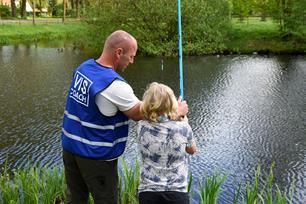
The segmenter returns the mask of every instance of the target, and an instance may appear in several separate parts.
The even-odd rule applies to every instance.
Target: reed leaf
[[[199,189],[200,199],[201,200],[200,203],[203,204],[216,204],[218,199],[221,188],[227,177],[228,176],[223,176],[219,174],[216,174],[211,177],[207,177],[204,185],[200,183]]]
[[[134,167],[135,168],[129,168],[125,160],[124,159],[120,159],[122,166],[122,172],[120,180],[119,178],[119,183],[120,183],[122,187],[120,189],[120,203],[123,204],[136,204],[138,203],[138,199],[137,192],[140,181],[140,168],[138,160],[136,160]]]
[[[193,177],[191,173],[189,175],[188,188],[187,187],[188,194],[191,190],[192,183],[193,181]]]

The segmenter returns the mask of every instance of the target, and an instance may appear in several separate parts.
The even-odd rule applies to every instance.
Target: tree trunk
[[[35,0],[33,0],[33,9],[32,7],[33,13],[33,25],[35,25],[35,9],[36,11],[35,6]]]
[[[26,0],[22,0],[21,3],[21,7],[20,12],[21,18],[26,18]]]
[[[64,24],[66,17],[66,0],[63,0],[63,12],[62,21]]]
[[[82,9],[82,13],[84,16],[86,7],[85,4],[85,0],[81,0],[81,3],[82,7],[81,5]]]
[[[262,13],[261,17],[261,21],[266,21],[266,16],[268,16],[264,13]]]
[[[16,7],[15,0],[11,0],[11,5],[12,13],[12,17],[16,18]]]
[[[80,16],[80,4],[79,0],[76,0],[76,16],[79,20]]]

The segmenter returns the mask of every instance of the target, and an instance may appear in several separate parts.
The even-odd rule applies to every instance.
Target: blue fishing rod
[[[180,81],[180,95],[182,99],[183,101],[184,99],[184,88],[183,71],[183,64],[182,47],[182,34],[181,17],[181,0],[178,0],[178,26],[179,44],[179,63]]]

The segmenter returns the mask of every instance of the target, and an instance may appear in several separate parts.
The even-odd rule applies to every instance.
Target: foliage
[[[298,40],[293,38],[284,40],[281,36],[282,36],[282,31],[279,30],[278,24],[274,22],[271,18],[267,18],[266,21],[262,21],[260,17],[253,17],[249,18],[248,22],[240,22],[240,20],[236,18],[232,18],[232,26],[231,30],[229,34],[229,41],[226,42],[226,47],[227,52],[232,53],[251,53],[256,52],[260,54],[278,53],[276,54],[284,53],[288,54],[289,53],[293,54],[296,53],[302,53],[306,51],[306,43],[302,43]]]
[[[151,55],[177,55],[178,40],[177,29],[178,24],[177,15],[177,2],[166,0],[156,0],[153,5],[151,0],[128,0],[124,1],[116,0],[111,1],[107,0],[104,1],[90,0],[90,12],[87,12],[85,20],[90,24],[93,25],[90,34],[95,42],[100,44],[106,35],[117,29],[123,29],[129,32],[137,38],[139,46],[139,51],[144,54]],[[222,50],[224,46],[224,40],[229,27],[229,6],[226,0],[215,1],[211,0],[186,0],[182,2],[182,18],[184,53],[188,55],[212,53]]]
[[[306,31],[306,10],[305,6],[306,4],[306,0],[297,0],[293,1],[289,1],[287,7],[285,11],[284,26],[284,30],[285,34],[289,35],[293,35],[293,36],[305,41]]]
[[[266,18],[269,14],[268,15],[269,9],[269,0],[253,0],[253,4],[252,9],[253,7],[254,14],[257,14],[261,16],[261,20],[264,21],[266,20]]]
[[[238,16],[242,22],[246,17],[253,16],[261,16],[262,21],[265,21],[267,17],[271,17],[279,24],[279,28],[282,32],[281,36],[288,38],[288,36],[296,38],[301,41],[305,43],[306,29],[306,9],[305,11],[306,0],[231,0],[232,8],[231,12],[234,16]]]
[[[0,17],[9,17],[11,13],[10,8],[9,6],[5,5],[0,5]]]
[[[52,10],[52,16],[55,17],[59,17],[63,15],[63,4],[55,4],[51,6]]]
[[[241,21],[245,20],[243,19],[249,16],[251,12],[252,6],[252,1],[248,0],[233,0],[231,1],[233,6],[232,9],[232,14],[239,17],[240,21]]]
[[[197,55],[202,55],[204,54],[221,52],[225,47],[224,43],[227,39],[227,37],[230,27],[229,15],[230,11],[228,2],[223,0],[216,1],[212,0],[201,1],[195,0],[191,0],[182,6],[185,8],[185,14],[187,15],[182,17],[185,19],[185,24],[183,25],[185,30],[183,34],[185,43],[184,48],[186,50],[186,54]]]

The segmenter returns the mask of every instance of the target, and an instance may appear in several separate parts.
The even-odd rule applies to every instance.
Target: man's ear
[[[123,54],[123,49],[121,48],[117,48],[116,51],[115,51],[117,56],[121,56],[119,55]]]

